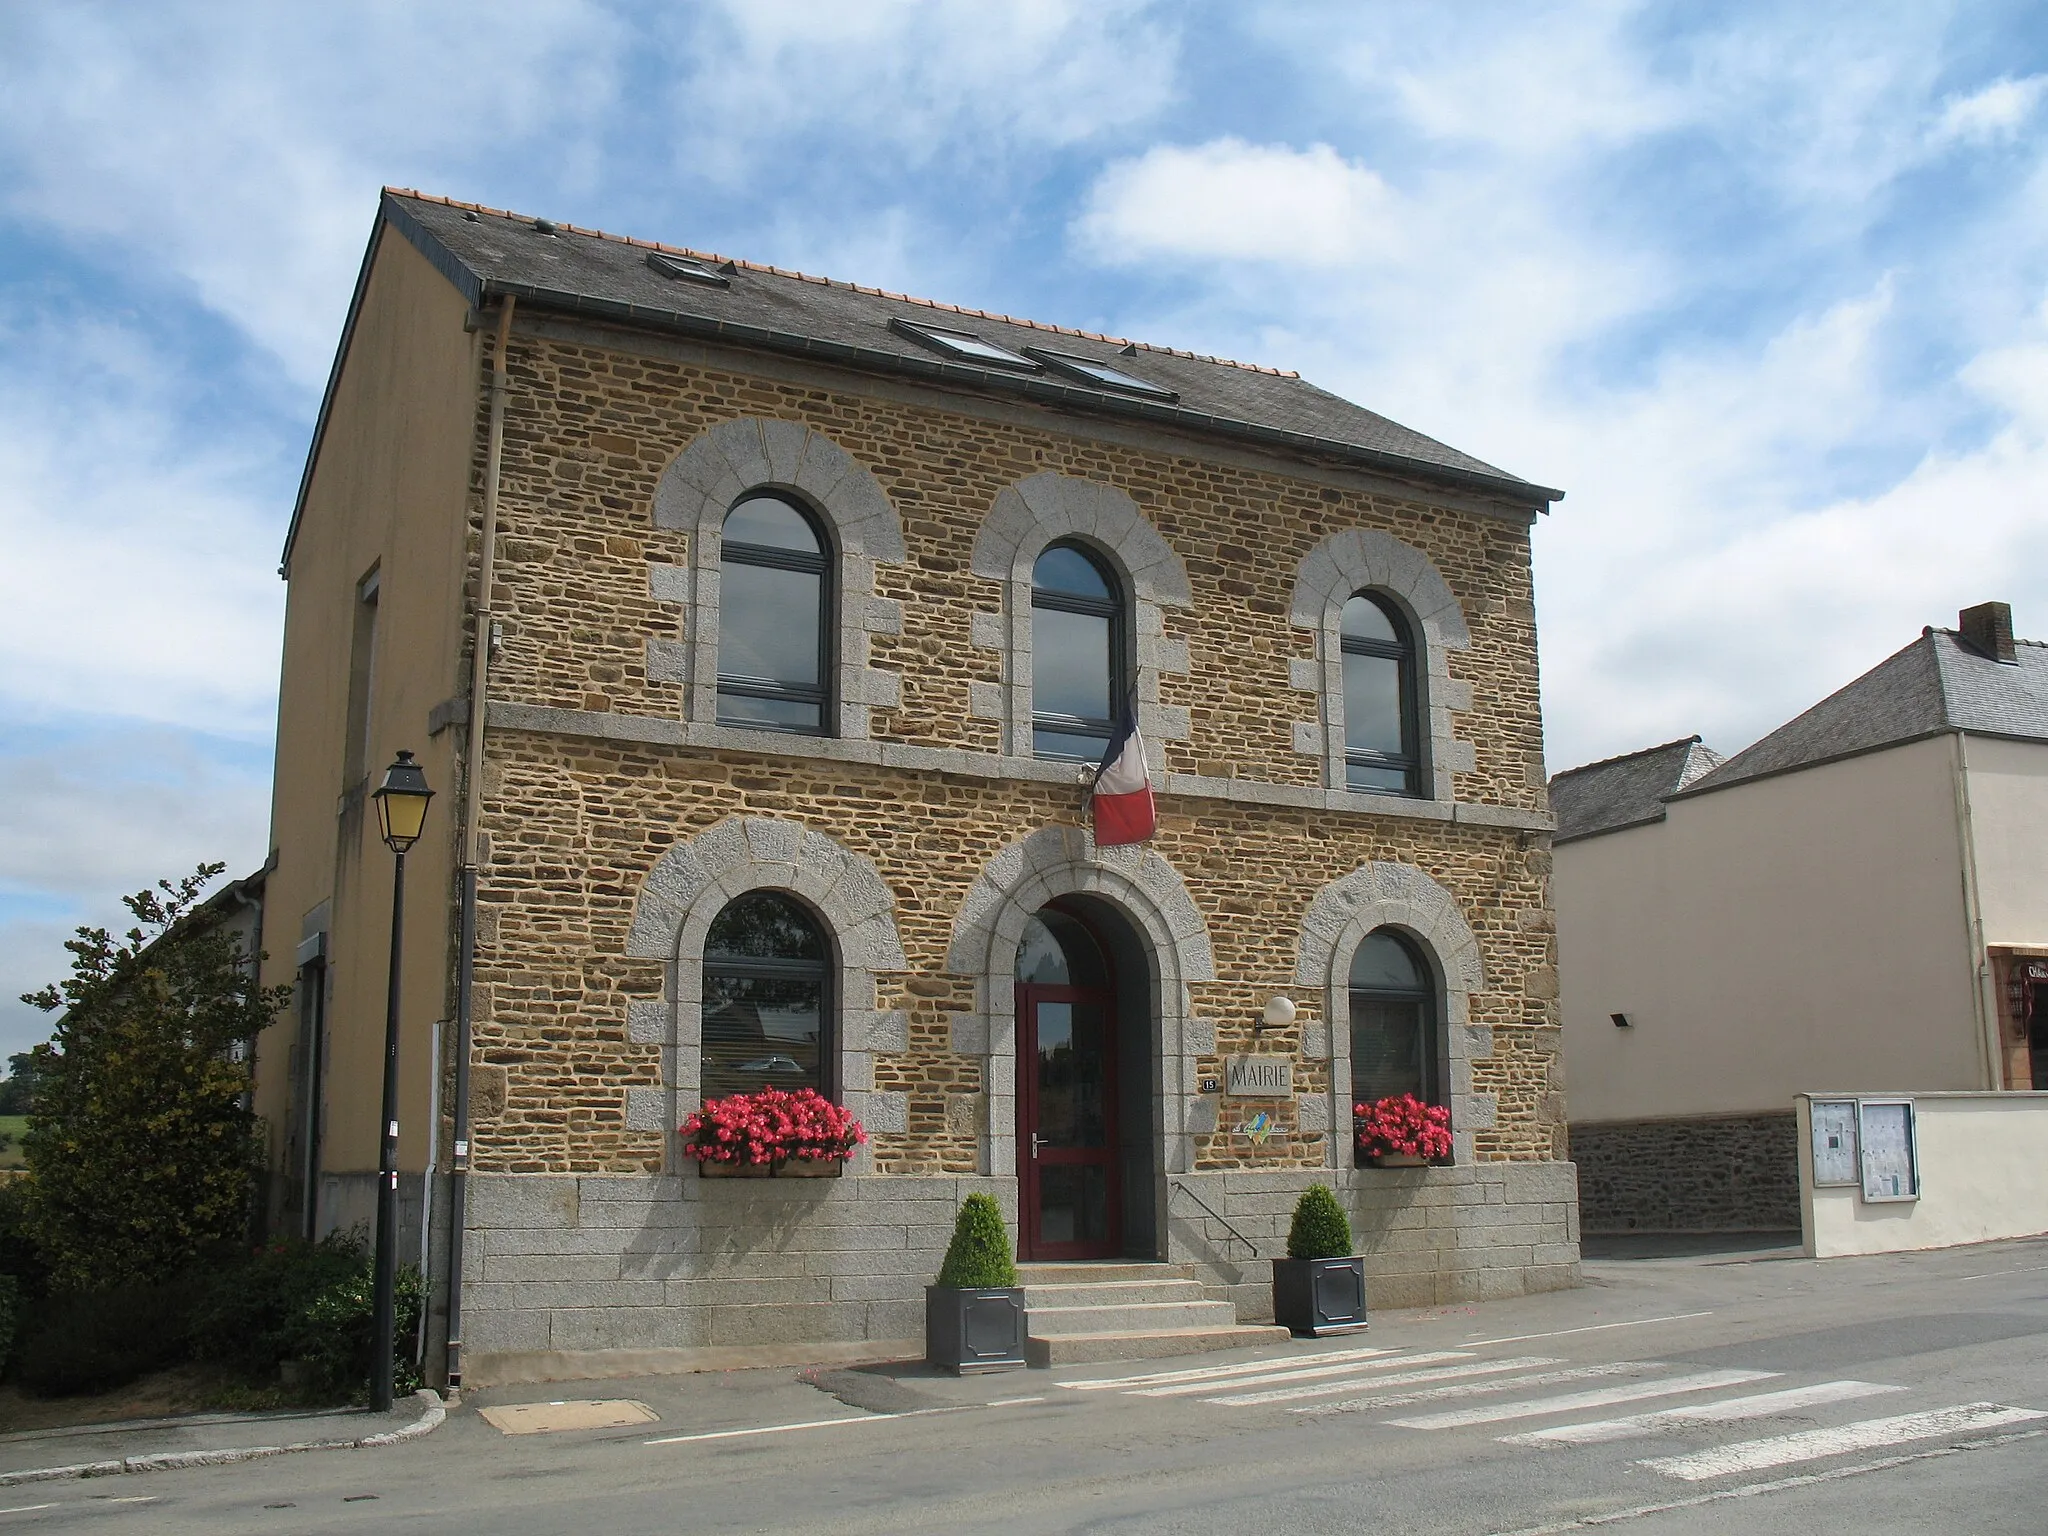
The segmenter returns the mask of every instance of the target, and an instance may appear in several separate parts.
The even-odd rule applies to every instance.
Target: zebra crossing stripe
[[[1686,1481],[1700,1481],[1733,1473],[1745,1473],[1915,1440],[1929,1439],[2048,1419],[2048,1413],[1987,1403],[1975,1403],[1732,1444],[1688,1455],[1641,1460],[1640,1466]]]
[[[1503,1444],[1591,1444],[1640,1437],[1667,1427],[1734,1422],[1771,1416],[1808,1407],[1903,1391],[1902,1387],[1847,1380],[1722,1400],[1717,1403],[1682,1406],[1620,1418],[1560,1426],[1502,1437]]]
[[[1484,1361],[1398,1373],[1372,1379],[1369,1384],[1389,1386],[1436,1382],[1456,1378],[1510,1372],[1561,1364],[1557,1357],[1523,1357],[1496,1361]],[[1228,1406],[1253,1406],[1353,1391],[1363,1383],[1355,1376],[1350,1379],[1204,1399],[1204,1402]]]
[[[1232,1388],[1296,1382],[1336,1376],[1352,1376],[1403,1367],[1433,1364],[1445,1361],[1472,1359],[1470,1353],[1462,1351],[1436,1351],[1345,1364],[1292,1367],[1270,1371],[1266,1374],[1242,1377],[1228,1382],[1205,1381],[1139,1389],[1133,1395],[1156,1396],[1181,1396],[1216,1390],[1220,1385]]]
[[[1227,1379],[1316,1364],[1361,1360],[1397,1354],[1397,1350],[1386,1347],[1366,1347],[1334,1351],[1286,1359],[1245,1362],[1199,1368],[1190,1368],[1118,1377],[1059,1382],[1054,1385],[1072,1391],[1127,1390],[1139,1386],[1148,1386],[1187,1381]]]
[[[1714,1370],[1633,1385],[1611,1387],[1553,1397],[1526,1399],[1482,1407],[1387,1421],[1394,1426],[1415,1429],[1437,1429],[1464,1427],[1521,1418],[1570,1413],[1614,1404],[1742,1385],[1778,1377],[1778,1372],[1740,1370]]]
[[[1291,1412],[1308,1415],[1329,1415],[1360,1412],[1407,1405],[1422,1401],[1475,1396],[1507,1390],[1550,1385],[1664,1368],[1661,1363],[1622,1361],[1542,1373],[1503,1381],[1462,1382],[1453,1385],[1403,1392],[1371,1395],[1333,1404],[1319,1404],[1293,1408]]]

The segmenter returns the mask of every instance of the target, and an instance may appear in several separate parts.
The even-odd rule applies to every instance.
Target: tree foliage
[[[34,1059],[33,1052],[16,1053],[8,1057],[9,1075],[5,1080],[0,1080],[0,1116],[25,1116],[32,1113],[36,1088]]]
[[[66,945],[72,956],[72,975],[22,1000],[58,1016],[52,1039],[32,1052],[36,1112],[23,1142],[29,1178],[24,1223],[48,1266],[54,1291],[95,1291],[148,1280],[185,1266],[212,1248],[245,1238],[261,1149],[249,1094],[248,1047],[290,996],[289,987],[263,988],[238,938],[200,904],[204,888],[225,866],[213,864],[123,899],[137,924],[119,941],[105,929],[81,928]]]

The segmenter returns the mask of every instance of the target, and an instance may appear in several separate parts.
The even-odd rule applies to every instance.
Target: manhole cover
[[[658,1421],[658,1416],[646,1404],[633,1400],[571,1400],[486,1407],[479,1410],[482,1418],[507,1435],[613,1428]]]

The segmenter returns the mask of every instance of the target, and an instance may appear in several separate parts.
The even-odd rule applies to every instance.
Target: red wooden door
[[[1018,1157],[1021,1203],[1020,1244],[1023,1258],[1044,1260],[1120,1257],[1121,1253],[1119,1156],[1116,1116],[1116,1037],[1112,995],[1103,989],[1029,984],[1016,987],[1018,1031]]]

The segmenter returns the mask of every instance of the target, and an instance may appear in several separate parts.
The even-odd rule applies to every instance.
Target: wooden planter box
[[[926,1288],[927,1310],[927,1363],[960,1375],[1024,1368],[1026,1317],[1021,1288],[992,1288],[970,1289],[930,1286]]]
[[[1316,1336],[1359,1331],[1367,1327],[1363,1257],[1355,1256],[1342,1258],[1273,1260],[1273,1300],[1275,1321],[1299,1336]]]
[[[1366,1161],[1369,1166],[1391,1168],[1395,1167],[1408,1168],[1430,1166],[1431,1160],[1418,1154],[1388,1152],[1366,1155]]]

